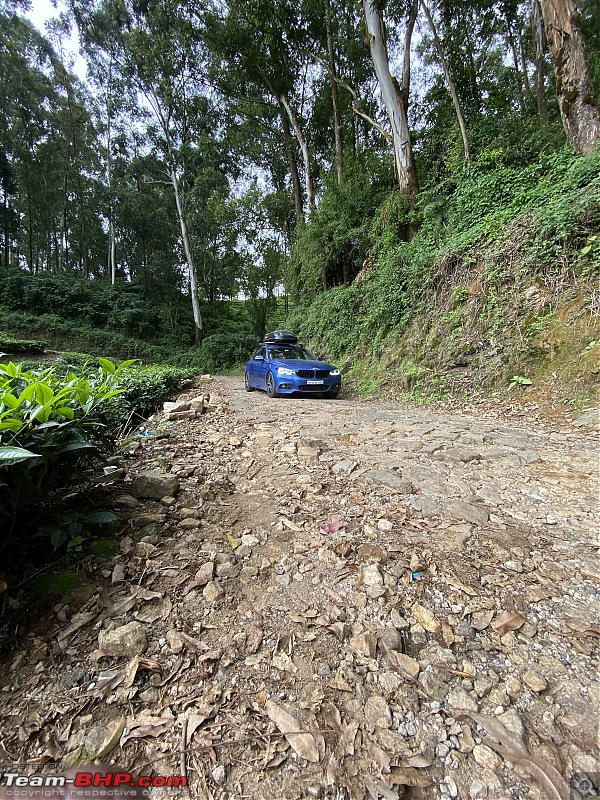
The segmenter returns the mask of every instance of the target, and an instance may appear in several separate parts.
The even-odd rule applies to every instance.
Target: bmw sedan
[[[269,397],[277,397],[281,395],[297,393],[321,393],[324,397],[333,399],[337,397],[341,386],[340,371],[334,366],[320,360],[301,345],[296,344],[264,342],[247,363],[245,373],[245,388],[248,393],[257,389],[266,391]]]

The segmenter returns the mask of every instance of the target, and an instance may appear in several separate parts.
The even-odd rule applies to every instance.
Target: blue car
[[[304,347],[298,344],[296,338],[290,334],[275,341],[265,341],[246,364],[245,375],[245,388],[248,393],[257,389],[266,391],[268,396],[272,398],[293,393],[321,393],[323,397],[333,399],[338,396],[341,386],[340,369],[319,359]]]

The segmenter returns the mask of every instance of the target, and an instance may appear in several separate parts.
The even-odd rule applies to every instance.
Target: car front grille
[[[304,370],[300,369],[302,370],[297,370],[297,375],[302,378],[308,379],[312,379],[316,378],[319,379],[323,379],[329,376],[329,370]]]

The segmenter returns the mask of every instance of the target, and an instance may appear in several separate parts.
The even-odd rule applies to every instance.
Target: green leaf
[[[67,532],[59,529],[55,529],[50,538],[52,544],[55,550],[57,549],[67,540],[68,536]]]
[[[116,373],[116,368],[113,362],[108,359],[98,358],[98,360],[101,366],[103,373],[113,375]]]
[[[60,415],[65,417],[70,420],[74,420],[74,410],[67,406],[64,407],[57,408],[52,412],[56,415]]]
[[[592,245],[587,245],[580,250],[582,251],[580,251],[582,255],[586,255],[591,251],[592,247]]]
[[[100,526],[109,525],[114,523],[120,521],[121,517],[113,512],[111,511],[97,511],[85,515],[83,519],[84,524],[89,525],[96,525]]]
[[[35,458],[39,457],[38,455],[20,447],[4,446],[0,446],[0,461],[15,463],[26,460],[30,458]]]

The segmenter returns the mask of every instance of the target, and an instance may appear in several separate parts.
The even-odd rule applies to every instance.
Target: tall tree
[[[397,80],[392,76],[386,40],[386,29],[382,12],[373,0],[362,0],[369,46],[377,79],[390,123],[398,183],[403,191],[412,196],[418,192],[418,183],[409,127],[407,110]],[[410,47],[410,39],[405,45],[405,50]]]
[[[580,22],[579,13],[573,0],[540,0],[545,29],[553,62],[556,81],[556,87],[562,123],[568,140],[574,151],[583,155],[591,154],[596,147],[600,134],[600,113],[594,93]]]

